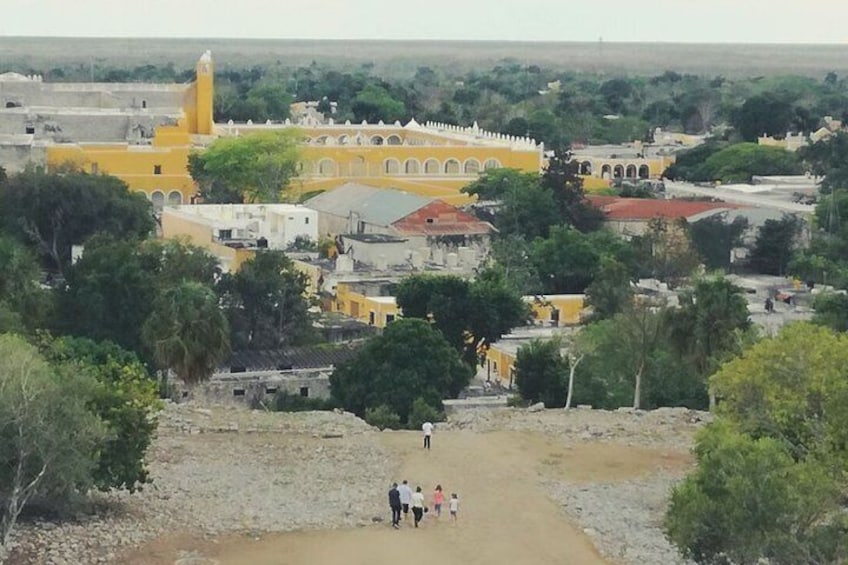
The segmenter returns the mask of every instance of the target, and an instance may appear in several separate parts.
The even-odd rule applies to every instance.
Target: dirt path
[[[316,563],[358,565],[431,564],[435,562],[451,564],[606,564],[583,531],[569,521],[539,486],[539,476],[566,478],[575,482],[624,479],[643,474],[659,467],[677,467],[688,463],[683,455],[612,444],[590,444],[567,450],[540,434],[507,432],[481,433],[454,431],[435,434],[431,452],[421,449],[419,434],[408,432],[383,433],[382,440],[390,452],[397,454],[398,482],[404,478],[423,489],[429,501],[433,487],[440,482],[447,493],[458,492],[460,499],[460,519],[454,526],[444,514],[440,520],[428,514],[420,528],[414,529],[409,522],[398,532],[385,523],[353,530],[317,531],[264,535],[259,540],[243,536],[222,537],[212,541],[184,536],[157,540],[123,560],[128,564],[172,565],[188,550],[209,560],[187,560],[183,563],[234,565],[245,564],[267,565]],[[388,485],[375,485],[375,495],[385,498]]]

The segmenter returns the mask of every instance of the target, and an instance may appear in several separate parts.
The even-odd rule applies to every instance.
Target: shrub
[[[397,429],[401,427],[401,421],[399,415],[391,410],[387,405],[381,405],[375,408],[367,408],[365,411],[365,420],[368,424],[381,429]]]
[[[272,406],[273,410],[281,412],[320,411],[331,410],[337,406],[332,400],[326,399],[304,397],[297,394],[293,394],[286,391],[278,391],[274,398]]]
[[[424,422],[436,422],[445,420],[445,413],[438,407],[433,406],[427,403],[425,399],[419,397],[414,400],[408,419],[407,426],[410,429],[420,429]]]

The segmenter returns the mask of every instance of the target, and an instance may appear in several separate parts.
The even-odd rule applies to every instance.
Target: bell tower
[[[211,135],[213,132],[213,111],[214,89],[213,81],[214,75],[214,68],[210,49],[208,50],[199,58],[196,67],[196,133],[204,135]]]

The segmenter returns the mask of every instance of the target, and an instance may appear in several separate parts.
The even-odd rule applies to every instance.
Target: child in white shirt
[[[452,493],[449,503],[449,508],[450,516],[455,523],[457,519],[459,501],[456,493]]]

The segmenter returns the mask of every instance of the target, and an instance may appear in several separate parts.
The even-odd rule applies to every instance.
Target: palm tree
[[[152,349],[156,360],[163,368],[171,368],[187,385],[194,385],[208,378],[217,366],[230,353],[229,324],[219,306],[216,294],[203,283],[185,281],[165,291],[154,301],[153,310],[142,328],[142,337],[147,346]]]

